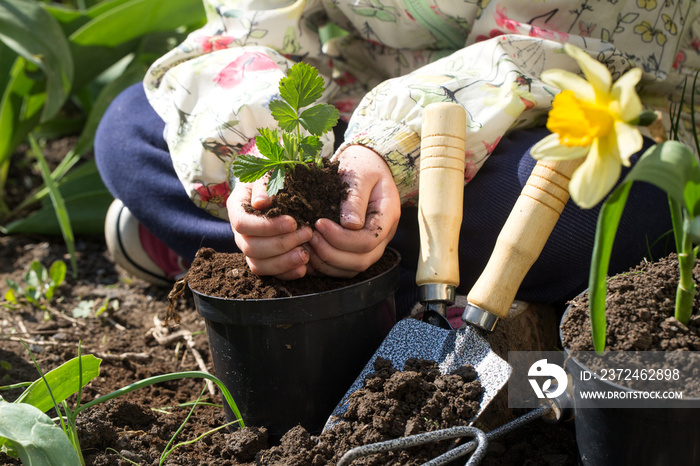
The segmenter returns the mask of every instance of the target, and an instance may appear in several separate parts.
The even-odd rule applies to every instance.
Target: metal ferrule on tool
[[[498,316],[471,304],[467,304],[462,315],[462,320],[467,323],[475,325],[490,332],[494,330],[499,320]]]
[[[423,303],[436,302],[440,301],[450,305],[455,302],[455,286],[442,283],[431,283],[429,284],[423,284],[419,286],[419,301]]]

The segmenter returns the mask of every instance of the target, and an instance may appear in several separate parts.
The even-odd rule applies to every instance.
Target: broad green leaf
[[[329,104],[318,104],[303,111],[300,116],[300,121],[303,127],[313,135],[319,136],[332,129],[337,123],[339,116],[339,111],[333,106]]]
[[[273,117],[278,123],[282,130],[288,132],[292,132],[296,130],[299,123],[298,117],[295,109],[293,109],[287,102],[280,100],[272,100],[269,106]]]
[[[39,466],[55,466],[76,465],[80,464],[80,460],[70,441],[61,428],[54,424],[52,420],[40,410],[30,404],[17,404],[0,401],[0,439],[6,439],[1,444],[17,455],[24,465]]]
[[[113,197],[104,185],[98,172],[94,160],[90,160],[77,166],[67,173],[59,183],[59,188],[69,215],[73,229],[76,234],[96,234],[103,233],[105,216]],[[52,235],[59,235],[61,232],[54,209],[48,197],[48,189],[43,189],[34,196],[34,200],[42,199],[42,207],[33,213],[6,226],[8,233],[34,233]]]
[[[259,130],[260,134],[256,138],[256,145],[260,153],[271,161],[276,162],[282,159],[283,155],[283,151],[279,144],[279,134],[277,130],[272,130],[265,128],[260,128]]]
[[[81,194],[72,196],[64,199],[66,207],[71,223],[74,234],[99,234],[104,232],[104,222],[107,210],[114,199],[106,189],[98,191],[87,191]],[[49,203],[44,203],[42,208],[23,218],[8,224],[6,228],[8,234],[27,233],[50,235],[60,235],[61,231],[53,206]]]
[[[54,286],[60,286],[63,282],[65,278],[67,268],[65,262],[61,260],[55,260],[51,265],[49,269],[49,275]]]
[[[289,69],[286,76],[280,80],[280,95],[290,106],[297,110],[313,103],[320,98],[324,90],[324,82],[323,78],[319,76],[318,72],[314,67],[303,62],[299,62]]]
[[[24,140],[29,131],[39,123],[41,114],[39,104],[45,97],[44,93],[35,93],[36,82],[27,76],[27,61],[22,57],[18,57],[12,67],[10,79],[0,101],[0,166],[9,157],[20,142]]]
[[[264,158],[260,158],[250,155],[238,155],[236,159],[232,162],[232,170],[234,175],[241,181],[247,183],[253,182],[263,177],[276,163]]]
[[[40,120],[45,121],[56,115],[68,97],[73,82],[73,59],[68,42],[58,22],[37,2],[31,2],[24,0],[0,0],[0,39],[17,53],[36,65],[44,71],[47,85],[46,101]],[[41,34],[36,33],[41,30]]]
[[[16,53],[1,41],[0,42],[0,89],[5,90],[9,83],[12,67],[17,57]]]
[[[79,358],[82,369],[82,379],[80,378],[78,357],[74,358],[45,374],[44,378],[49,385],[56,403],[59,403],[78,392],[80,380],[83,387],[99,375],[100,360],[93,355],[84,355]],[[15,403],[25,403],[34,406],[44,413],[54,406],[43,378],[39,378],[30,385],[18,398]]]
[[[122,3],[118,6],[105,11],[71,35],[70,39],[74,44],[84,46],[113,47],[125,43],[149,33],[173,30],[179,27],[189,25],[202,25],[206,20],[204,8],[201,0],[131,0]]]
[[[180,37],[180,33],[175,31],[183,27],[190,30],[205,24],[205,15],[201,0],[120,0],[111,9],[97,5],[87,12],[91,15],[98,14],[90,21],[71,34],[69,38],[71,48],[75,61],[76,74],[74,78],[74,88],[81,89],[118,61],[131,53],[138,53],[143,46],[143,40],[150,35],[163,32],[169,32],[175,37]]]

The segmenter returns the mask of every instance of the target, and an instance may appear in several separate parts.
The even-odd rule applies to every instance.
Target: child
[[[105,223],[109,251],[127,270],[153,283],[165,284],[183,273],[199,247],[209,246],[221,251],[243,250],[253,271],[290,280],[311,273],[350,277],[371,264],[390,245],[402,253],[406,284],[414,278],[418,247],[416,212],[421,110],[432,101],[455,101],[467,110],[467,159],[459,256],[462,292],[467,292],[485,266],[498,234],[534,164],[527,150],[550,132],[543,127],[555,90],[540,81],[542,70],[557,68],[580,72],[576,63],[562,51],[562,43],[577,45],[605,64],[616,79],[633,65],[644,70],[641,87],[644,105],[667,113],[671,102],[679,100],[684,80],[698,69],[698,39],[691,35],[700,10],[698,2],[586,2],[562,0],[545,2],[446,0],[372,0],[246,1],[204,0],[208,23],[151,66],[143,85],[129,88],[111,105],[98,130],[95,149],[101,175],[116,198]],[[253,152],[257,127],[276,127],[268,109],[286,69],[299,59],[316,67],[327,81],[324,99],[340,109],[342,124],[326,142],[323,154],[337,158],[351,188],[348,200],[342,204],[340,226],[326,219],[301,229],[288,217],[265,219],[244,213],[240,206],[245,200],[260,208],[269,202],[261,181],[251,185],[237,182],[229,168],[237,154]],[[521,286],[519,300],[557,303],[570,298],[586,287],[598,208],[584,210],[569,202],[542,253]],[[670,241],[657,241],[671,230],[666,195],[648,184],[635,184],[619,230],[610,272],[627,270],[650,252],[656,258],[670,251]]]

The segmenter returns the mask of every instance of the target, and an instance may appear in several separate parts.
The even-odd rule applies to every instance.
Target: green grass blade
[[[30,136],[30,145],[38,160],[43,180],[49,190],[49,195],[51,199],[61,231],[71,259],[72,275],[77,277],[77,263],[75,255],[75,241],[69,216],[62,196],[52,177],[46,160],[34,137]]]

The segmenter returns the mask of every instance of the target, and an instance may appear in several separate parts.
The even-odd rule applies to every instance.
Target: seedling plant
[[[256,140],[257,149],[263,157],[247,154],[238,155],[232,164],[232,173],[242,182],[253,182],[270,173],[270,178],[267,185],[267,192],[270,197],[276,194],[284,187],[285,176],[298,164],[322,166],[320,154],[322,143],[319,137],[332,129],[338,121],[339,111],[330,104],[322,103],[310,106],[320,98],[324,91],[324,82],[314,67],[300,61],[288,69],[287,76],[280,80],[279,87],[280,99],[272,100],[269,105],[273,118],[279,123],[279,129],[259,128]]]

